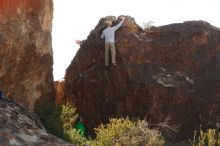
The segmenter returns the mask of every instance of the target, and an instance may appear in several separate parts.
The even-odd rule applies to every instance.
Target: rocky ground
[[[66,142],[48,133],[47,132],[41,124],[38,117],[33,113],[28,111],[14,102],[9,100],[10,99],[3,98],[5,99],[0,99],[0,145],[5,146],[11,145],[40,146],[72,146],[72,144]]]

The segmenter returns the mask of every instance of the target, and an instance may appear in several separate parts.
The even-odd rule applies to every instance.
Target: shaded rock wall
[[[131,17],[127,17],[123,26],[117,31],[116,36],[117,60],[118,66],[109,70],[105,70],[104,65],[104,44],[100,37],[105,26],[104,22],[115,17],[107,17],[101,19],[96,27],[92,30],[84,44],[80,48],[72,62],[66,71],[65,80],[65,98],[73,102],[85,120],[85,123],[88,128],[89,133],[92,133],[94,127],[96,127],[101,123],[106,123],[109,117],[129,116],[135,118],[142,118],[146,117],[152,122],[156,122],[170,115],[171,119],[171,124],[180,126],[179,131],[175,136],[176,141],[191,137],[194,131],[198,129],[200,125],[215,127],[219,125],[220,119],[220,85],[220,62],[219,58],[220,48],[220,30],[203,21],[193,21],[169,25],[142,30]]]
[[[0,89],[4,92],[7,97],[15,99],[18,103],[32,110],[38,105],[36,103],[44,102],[53,96],[54,92],[53,84],[52,65],[53,65],[51,36],[52,22],[52,15],[53,11],[52,0],[0,0],[0,69]]]

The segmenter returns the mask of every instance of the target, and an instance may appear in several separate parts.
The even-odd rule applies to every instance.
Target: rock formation
[[[171,119],[171,125],[179,126],[179,132],[175,134],[175,139],[180,140],[191,137],[195,129],[197,131],[200,125],[217,127],[220,122],[220,63],[219,57],[220,49],[220,29],[215,27],[204,21],[192,21],[164,26],[147,28],[143,30],[136,24],[133,18],[127,16],[123,26],[117,31],[116,36],[117,59],[118,66],[109,70],[105,70],[104,65],[104,44],[100,37],[102,32],[105,27],[105,21],[111,19],[116,19],[112,17],[101,18],[96,28],[91,32],[86,40],[77,53],[71,64],[66,71],[65,80],[65,98],[74,103],[84,120],[90,134],[94,128],[101,123],[107,122],[109,117],[115,117],[128,116],[134,118],[147,118],[152,122],[156,122],[170,115]],[[118,23],[119,19],[114,21]]]
[[[6,99],[0,99],[0,126],[1,124],[0,131],[0,145],[8,146],[9,145],[26,145],[35,146],[33,145],[40,146],[52,146],[56,145],[61,146],[72,146],[72,144],[66,142],[46,132],[38,118],[34,113],[29,112],[15,103]]]
[[[64,103],[65,102],[64,99],[65,101],[64,96],[64,88],[65,90],[64,85],[64,81],[56,81],[54,82],[55,92],[55,103],[58,105],[60,105]]]
[[[53,62],[52,53],[51,33],[52,25],[52,12],[53,14],[52,0],[0,0],[0,89],[4,92],[7,97],[12,98],[17,102],[22,105],[32,110],[40,103],[53,97],[54,91],[52,69]]]

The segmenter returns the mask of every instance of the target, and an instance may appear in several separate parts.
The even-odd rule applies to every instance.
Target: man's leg
[[[110,45],[107,43],[105,43],[105,66],[108,67],[109,65],[109,49]]]
[[[110,45],[111,55],[113,67],[114,66],[116,65],[116,50],[115,45],[116,44],[112,43]]]

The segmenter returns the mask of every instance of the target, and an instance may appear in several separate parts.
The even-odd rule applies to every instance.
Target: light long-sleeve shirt
[[[121,22],[115,26],[111,27],[107,27],[103,32],[101,36],[102,39],[105,38],[105,43],[115,43],[115,31],[121,27],[124,21],[125,20],[121,20]]]

